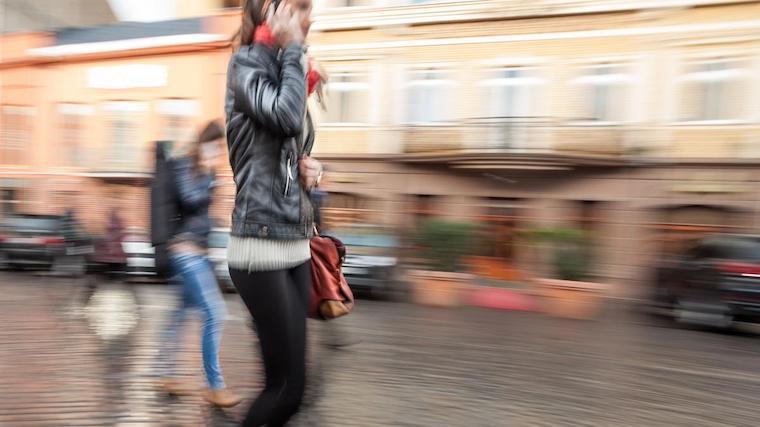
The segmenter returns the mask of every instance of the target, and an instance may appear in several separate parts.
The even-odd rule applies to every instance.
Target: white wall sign
[[[89,69],[87,73],[87,82],[88,88],[99,89],[116,89],[147,88],[162,87],[167,85],[168,79],[168,71],[166,66],[142,64],[132,64],[128,65],[101,67],[94,67]]]

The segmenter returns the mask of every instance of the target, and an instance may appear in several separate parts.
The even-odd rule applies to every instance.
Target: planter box
[[[607,285],[591,282],[582,282],[553,279],[536,279],[535,282],[538,286],[538,292],[541,309],[548,314],[557,317],[576,319],[592,319],[598,315],[604,296],[608,289]]]
[[[453,307],[462,305],[466,290],[471,288],[472,276],[467,274],[416,270],[410,272],[412,296],[414,302],[424,305],[440,307]]]
[[[503,310],[528,311],[537,311],[538,305],[534,297],[521,290],[493,287],[478,287],[468,291],[468,304],[476,307]]]

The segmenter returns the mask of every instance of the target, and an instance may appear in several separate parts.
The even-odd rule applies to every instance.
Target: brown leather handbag
[[[312,283],[311,298],[309,310],[309,316],[316,319],[329,320],[343,316],[351,312],[354,306],[354,297],[342,271],[342,265],[345,259],[346,249],[344,244],[336,238],[328,236],[321,236],[317,234],[310,240],[311,254],[311,273]]]

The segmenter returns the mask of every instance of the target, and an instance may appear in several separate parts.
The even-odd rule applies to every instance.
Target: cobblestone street
[[[336,426],[759,426],[760,418],[760,344],[753,334],[726,334],[670,327],[630,312],[621,305],[608,307],[603,322],[585,322],[550,319],[540,314],[467,309],[447,310],[361,300],[355,313],[336,324],[337,332],[359,342],[343,350],[331,350],[320,344],[329,335],[323,324],[312,324],[312,373],[322,373],[320,394],[312,385],[308,408],[294,424]],[[106,284],[99,289],[86,309],[76,302],[81,290],[73,280],[42,278],[27,274],[7,274],[0,277],[0,426],[63,426],[164,425],[168,426],[233,425],[241,418],[250,400],[230,411],[212,411],[197,398],[168,399],[155,391],[153,367],[157,337],[174,297],[170,286]],[[227,295],[229,315],[223,342],[222,365],[228,385],[251,399],[262,382],[254,332],[247,326],[247,315],[236,295]],[[182,372],[202,386],[199,323],[188,324]]]

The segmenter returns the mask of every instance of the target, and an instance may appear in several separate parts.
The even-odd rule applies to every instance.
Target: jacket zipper
[[[286,183],[284,192],[284,196],[286,197],[290,194],[289,193],[291,182],[294,178],[293,179],[292,168],[292,153],[288,153],[287,162],[287,172]]]
[[[315,228],[313,206],[308,192],[304,190],[302,193],[301,209],[302,221],[305,220],[305,224],[304,229],[307,236],[312,235]],[[306,129],[303,130],[306,132],[305,138],[300,138],[303,142],[300,148],[300,155],[310,155],[314,143],[313,124],[308,108],[305,114]],[[309,209],[306,203],[313,207]]]

